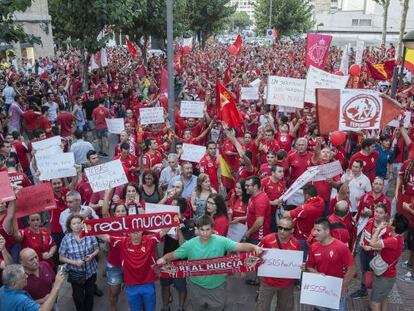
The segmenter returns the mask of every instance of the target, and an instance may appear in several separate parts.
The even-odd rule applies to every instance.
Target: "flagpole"
[[[271,23],[272,25],[272,0],[269,0],[269,22],[268,29],[271,29],[272,27]]]
[[[167,18],[167,59],[168,81],[168,118],[171,126],[171,130],[175,132],[175,121],[174,102],[175,96],[174,91],[173,56],[173,0],[166,0]],[[175,139],[173,138],[171,149],[171,151],[175,151]]]

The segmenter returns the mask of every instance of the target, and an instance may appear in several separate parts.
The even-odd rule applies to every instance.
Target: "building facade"
[[[254,8],[256,1],[257,0],[231,0],[230,3],[231,6],[237,5],[236,13],[237,12],[244,12],[248,14],[254,25],[255,23],[255,18],[254,13],[255,9]]]

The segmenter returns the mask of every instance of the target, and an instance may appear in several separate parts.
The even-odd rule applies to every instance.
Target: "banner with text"
[[[240,99],[243,100],[258,100],[259,98],[259,91],[258,87],[241,87],[241,94]]]
[[[164,119],[163,108],[161,107],[152,107],[148,108],[139,108],[140,114],[141,125],[157,124],[164,123]]]
[[[17,194],[16,205],[16,217],[18,218],[33,214],[34,213],[46,211],[57,208],[56,203],[52,187],[50,183],[41,183],[36,185],[22,188]]]
[[[305,89],[305,79],[299,79],[283,77],[275,76],[269,76],[267,86],[267,94],[266,96],[267,104],[274,105],[297,108],[303,108],[304,104],[303,98]]]
[[[63,153],[63,151],[61,147],[61,137],[59,136],[54,136],[52,137],[44,140],[32,142],[33,151],[34,149],[38,155],[40,153],[54,154],[59,153]]]
[[[181,117],[190,118],[203,118],[204,116],[204,102],[200,101],[181,101],[180,108],[180,115]]]
[[[341,165],[339,161],[337,160],[326,164],[316,166],[318,170],[318,173],[313,177],[312,181],[318,181],[325,180],[328,178],[332,178],[343,173],[343,170]]]
[[[0,195],[0,203],[11,201],[15,199],[15,196],[7,171],[1,171],[0,174],[0,190],[1,188]]]
[[[85,173],[91,186],[94,193],[100,191],[109,189],[128,183],[128,180],[122,165],[120,159],[112,161],[99,165],[90,167],[85,169]]]
[[[72,177],[77,175],[75,166],[74,153],[71,152],[67,153],[62,153],[57,156],[54,154],[48,154],[47,152],[35,153],[36,163],[40,173],[39,179],[43,181],[44,180],[49,180],[57,178]]]
[[[118,118],[110,119],[106,118],[105,120],[109,132],[115,134],[119,134],[123,131],[125,130],[124,121],[124,119],[122,118]]]
[[[276,249],[264,249],[264,254],[262,257],[263,262],[258,269],[258,276],[281,278],[296,279],[300,279],[302,271],[301,267],[303,262],[303,251],[299,251]]]
[[[181,160],[199,163],[201,159],[206,153],[206,147],[197,145],[184,143],[183,146],[183,152],[180,158]]]

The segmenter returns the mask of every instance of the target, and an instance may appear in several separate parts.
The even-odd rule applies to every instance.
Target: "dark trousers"
[[[60,232],[56,232],[54,233],[52,232],[51,234],[52,238],[55,242],[57,246],[57,250],[54,255],[52,259],[55,265],[57,268],[60,263],[59,258],[59,251],[58,251],[60,247],[61,242],[64,236],[64,233]]]
[[[72,283],[72,295],[77,311],[93,311],[93,303],[96,279],[97,277],[96,273],[86,280],[85,284],[81,285]]]

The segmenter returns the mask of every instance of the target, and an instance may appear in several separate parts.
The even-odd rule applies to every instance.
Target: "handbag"
[[[375,275],[380,276],[388,269],[390,265],[384,261],[380,254],[378,254],[370,261],[369,265],[375,274]]]
[[[72,270],[69,270],[68,273],[68,282],[73,284],[80,285],[84,285],[86,282],[86,274],[83,272],[76,271]]]

